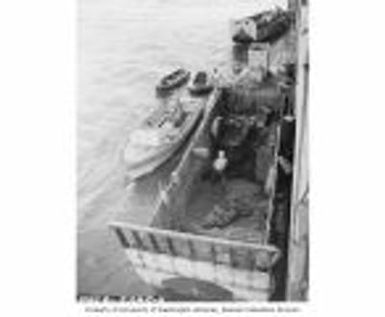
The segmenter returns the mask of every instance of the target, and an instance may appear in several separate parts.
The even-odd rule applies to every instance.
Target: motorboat
[[[202,114],[203,107],[201,102],[191,99],[182,101],[178,99],[155,110],[144,122],[141,126],[134,130],[129,134],[128,141],[124,151],[124,159],[126,166],[126,173],[129,180],[134,180],[151,172],[164,163],[176,152],[193,130],[200,118]]]

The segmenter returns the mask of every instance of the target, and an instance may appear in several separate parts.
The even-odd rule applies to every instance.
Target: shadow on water
[[[233,300],[233,293],[213,283],[197,279],[187,278],[178,277],[165,280],[162,283],[162,288],[157,290],[157,294],[163,298],[167,301],[229,301]]]

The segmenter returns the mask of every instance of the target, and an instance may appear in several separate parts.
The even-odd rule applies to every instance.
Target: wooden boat
[[[255,15],[238,20],[232,21],[231,28],[232,38],[234,42],[244,43],[257,42],[271,42],[278,38],[289,29],[292,19],[292,13],[278,8],[277,9],[264,11]]]
[[[196,95],[200,95],[209,93],[213,88],[213,84],[212,79],[207,73],[207,72],[202,71],[198,71],[193,77],[188,88],[191,94]]]
[[[190,72],[182,68],[179,68],[173,72],[163,77],[160,81],[156,88],[157,92],[166,92],[170,91],[187,83],[190,77]]]
[[[154,111],[149,117],[141,126],[130,133],[127,144],[124,151],[124,159],[126,166],[126,173],[129,180],[134,180],[153,171],[158,167],[165,162],[176,152],[193,130],[201,117],[203,108],[201,102],[192,99],[182,102],[178,99],[172,103]]]

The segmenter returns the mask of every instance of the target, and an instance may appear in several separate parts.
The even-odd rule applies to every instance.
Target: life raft
[[[190,72],[182,68],[180,68],[165,76],[161,79],[159,83],[156,87],[157,92],[167,92],[183,85],[189,80],[190,76]]]
[[[206,94],[212,91],[213,87],[212,79],[210,77],[207,73],[203,71],[198,71],[192,79],[190,84],[188,88],[191,94],[198,95]]]

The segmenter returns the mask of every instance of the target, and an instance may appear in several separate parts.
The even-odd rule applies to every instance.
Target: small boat
[[[156,88],[157,92],[167,92],[175,88],[180,87],[185,84],[189,80],[190,76],[190,72],[182,68],[179,68],[173,72],[163,77],[160,81]]]
[[[291,12],[276,8],[278,9],[264,11],[255,15],[238,20],[231,21],[231,30],[233,41],[239,43],[262,42],[272,42],[283,35],[289,28],[293,19]]]
[[[191,94],[198,95],[206,94],[212,91],[213,87],[213,84],[212,79],[207,73],[203,71],[198,71],[192,79],[190,84],[188,88]]]
[[[131,133],[124,151],[124,160],[126,164],[126,173],[129,180],[132,181],[153,171],[162,164],[166,162],[178,149],[184,142],[188,136],[193,130],[202,115],[203,107],[201,102],[192,100],[182,102],[177,99],[173,104],[165,106],[153,112],[145,122]]]

